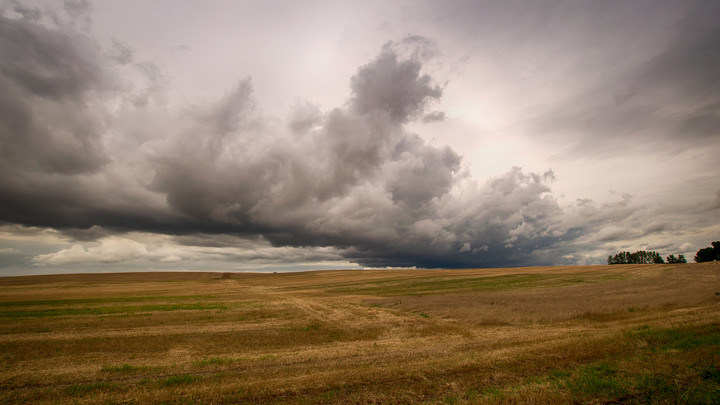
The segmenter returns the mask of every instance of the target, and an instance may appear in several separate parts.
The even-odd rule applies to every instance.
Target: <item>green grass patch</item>
[[[189,375],[175,375],[177,376],[172,376],[164,379],[160,381],[160,384],[165,387],[177,386],[181,385],[185,385],[193,383],[201,379],[199,376]]]
[[[215,357],[201,360],[194,363],[195,365],[199,366],[222,365],[240,361],[244,360],[240,358],[221,358]]]
[[[90,316],[99,315],[132,314],[146,312],[173,311],[186,310],[224,310],[229,309],[227,305],[219,303],[199,303],[177,304],[137,305],[129,306],[86,307],[78,308],[59,308],[36,310],[0,311],[0,319],[31,318],[63,316]]]
[[[559,369],[557,370],[553,370],[550,374],[549,376],[551,381],[563,381],[570,377],[571,373],[570,371],[566,370]]]
[[[445,397],[443,402],[450,405],[459,403],[458,402],[458,400],[456,397],[450,396],[449,397]]]
[[[653,350],[663,351],[674,350],[688,350],[699,347],[706,346],[720,346],[720,325],[710,325],[701,327],[658,329],[645,326],[638,328],[630,333],[631,338],[646,342],[649,347]]]
[[[553,370],[545,378],[558,389],[569,393],[574,403],[581,403],[591,401],[618,403],[667,403],[716,404],[720,395],[720,325],[667,328],[654,328],[644,324],[618,338],[618,343],[638,348],[628,352],[626,357],[603,360],[574,368]]]
[[[484,397],[490,399],[490,400],[499,402],[500,401],[505,397],[505,394],[503,390],[497,387],[491,386],[484,388],[481,393]]]
[[[703,380],[708,380],[713,382],[720,383],[720,367],[713,365],[705,367],[697,368],[698,373]]]
[[[601,397],[606,398],[615,398],[626,394],[628,384],[625,379],[617,375],[617,368],[612,364],[604,361],[585,366],[581,368],[571,377],[567,381],[567,386],[575,398],[597,398]]]
[[[142,296],[120,297],[105,297],[87,298],[65,299],[41,300],[9,301],[0,302],[0,308],[8,307],[50,306],[57,306],[87,304],[119,303],[158,301],[197,300],[206,300],[215,298],[215,295],[175,295],[173,296]]]

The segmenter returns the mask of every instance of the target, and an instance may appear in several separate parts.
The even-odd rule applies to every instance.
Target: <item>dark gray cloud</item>
[[[442,121],[445,119],[445,113],[441,111],[433,111],[423,116],[423,122],[425,123],[429,123],[433,122]]]
[[[397,55],[392,51],[386,50],[372,63],[360,69],[351,81],[351,87],[353,94],[350,104],[351,108],[361,114],[370,114],[377,113],[389,116],[393,122],[404,123],[418,114],[430,99],[439,98],[442,93],[438,85],[431,85],[431,78],[427,75],[420,75],[421,62],[417,60],[398,61]]]
[[[664,84],[677,94],[703,102],[710,102],[717,103],[720,86],[720,51],[717,46],[720,36],[720,25],[717,17],[720,10],[720,3],[709,1],[696,1],[685,4],[686,12],[678,21],[677,31],[665,50],[650,61],[646,67],[641,80],[651,85]]]
[[[48,28],[36,22],[37,15],[33,13],[28,17],[10,19],[0,15],[0,86],[3,90],[0,99],[0,154],[6,172],[19,168],[63,174],[91,173],[100,169],[109,159],[101,140],[103,129],[103,112],[97,94],[107,89],[103,70],[97,58],[94,43],[81,35],[68,30]]]
[[[379,54],[350,78],[349,97],[343,105],[328,111],[300,100],[286,122],[264,115],[255,102],[252,79],[243,79],[219,100],[170,108],[163,100],[167,81],[156,64],[135,60],[132,50],[116,41],[112,50],[104,54],[95,40],[78,32],[88,8],[86,3],[67,3],[66,12],[76,24],[47,24],[41,11],[15,10],[19,17],[0,19],[0,83],[5,90],[0,96],[1,167],[9,175],[0,177],[0,222],[54,228],[76,241],[100,241],[90,249],[77,244],[56,254],[44,255],[37,260],[47,263],[65,263],[115,252],[110,261],[134,260],[147,254],[166,262],[183,259],[178,253],[163,253],[162,246],[148,250],[140,240],[121,239],[115,235],[136,231],[172,236],[179,245],[201,247],[247,246],[247,253],[228,253],[226,258],[267,260],[277,250],[250,251],[257,246],[287,247],[288,260],[328,260],[340,257],[367,266],[465,267],[552,264],[574,244],[597,232],[596,242],[614,241],[623,230],[610,225],[638,213],[628,197],[616,204],[598,205],[586,200],[564,208],[552,194],[553,173],[528,173],[517,167],[480,185],[463,169],[461,156],[450,147],[432,145],[408,129],[409,122],[442,120],[442,113],[431,111],[444,91],[424,67],[439,52],[432,41],[415,35],[383,46]],[[131,89],[115,85],[115,68],[126,68],[143,78],[143,85]],[[642,93],[642,86],[614,92],[613,105],[631,105]],[[545,117],[548,127],[567,124],[564,117]],[[660,224],[645,231],[658,232],[667,228]]]
[[[620,32],[626,31],[633,40],[624,44],[619,40],[615,47],[625,53],[616,56],[615,69],[597,77],[590,76],[582,91],[551,107],[546,107],[526,122],[527,131],[541,138],[561,140],[567,147],[563,156],[571,158],[590,148],[599,156],[616,153],[617,141],[624,139],[633,139],[624,148],[641,150],[650,142],[657,146],[671,145],[680,150],[696,147],[707,142],[709,137],[720,135],[720,120],[717,113],[720,102],[720,52],[716,44],[720,42],[719,3],[700,0],[685,2],[657,2],[656,13],[665,14],[664,18],[653,18],[653,14],[644,15],[642,7],[631,6],[634,20],[616,21],[612,26]],[[654,33],[659,38],[668,37],[664,41],[642,50],[631,46]],[[574,55],[568,53],[567,58],[571,61]],[[587,36],[588,45],[594,39]],[[600,47],[604,52],[608,52],[608,47]]]

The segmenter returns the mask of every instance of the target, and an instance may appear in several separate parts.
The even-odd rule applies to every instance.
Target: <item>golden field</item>
[[[519,403],[720,403],[720,263],[549,267],[503,269],[327,271],[273,274],[215,273],[135,273],[0,277],[0,403],[364,403],[427,403],[452,404]]]

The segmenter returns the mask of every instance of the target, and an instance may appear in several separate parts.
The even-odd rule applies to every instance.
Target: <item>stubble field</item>
[[[720,263],[699,264],[586,266],[511,269],[334,271],[277,274],[163,273],[91,274],[0,278],[0,403],[437,403],[460,404],[491,403],[718,403],[720,399]]]

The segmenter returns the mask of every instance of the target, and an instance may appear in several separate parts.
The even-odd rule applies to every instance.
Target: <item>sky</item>
[[[268,271],[361,268],[450,268],[604,264],[608,255],[622,251],[649,250],[688,257],[720,236],[720,1],[520,0],[268,1],[4,1],[0,6],[0,275],[159,270]]]

